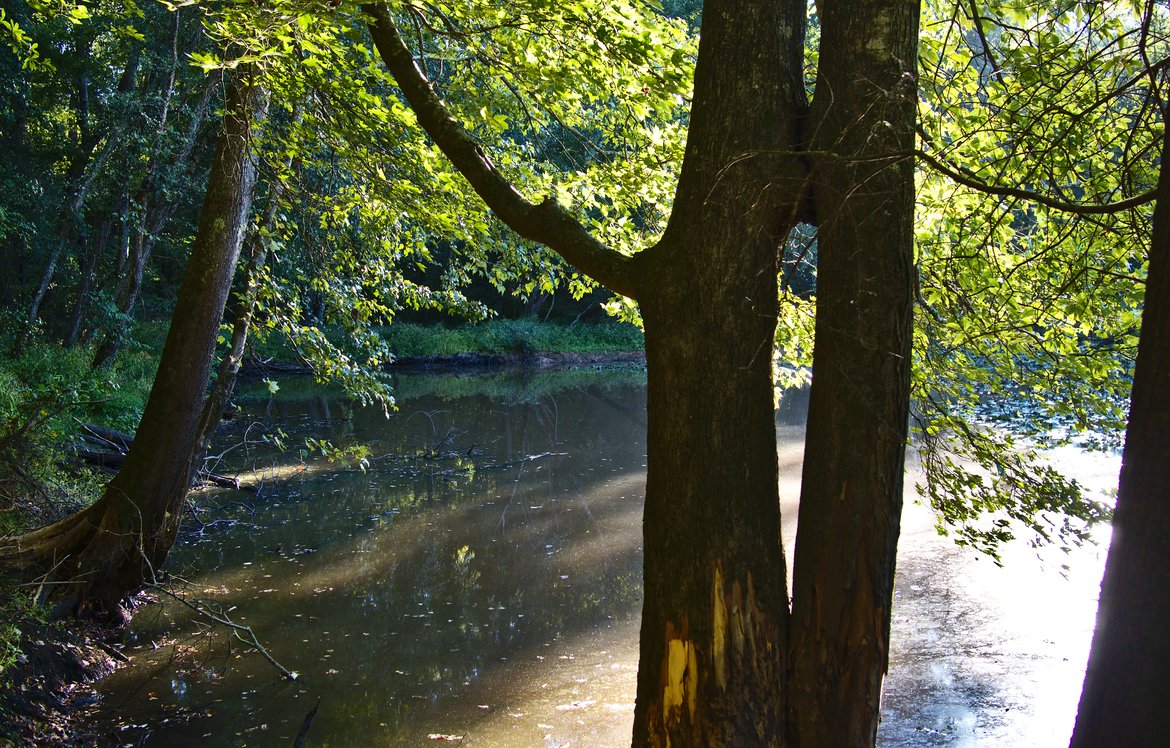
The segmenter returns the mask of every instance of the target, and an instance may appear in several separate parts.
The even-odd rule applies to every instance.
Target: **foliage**
[[[1151,208],[1097,210],[1153,188],[1161,124],[1151,103],[1148,48],[1141,48],[1142,9],[1135,4],[998,2],[927,6],[922,43],[921,141],[928,163],[919,175],[917,249],[920,280],[915,351],[916,429],[927,473],[921,489],[940,515],[940,532],[950,526],[960,539],[994,555],[998,545],[1022,528],[1033,540],[1080,543],[1092,523],[1108,517],[1106,507],[1050,468],[1026,442],[1041,446],[1072,440],[1100,448],[1116,448],[1124,426],[1139,327]]]
[[[48,299],[44,335],[62,335],[68,308],[89,303],[86,325],[99,334],[120,319],[109,280],[127,271],[98,240],[102,231],[157,236],[160,244],[146,273],[148,307],[166,315],[183,261],[208,153],[196,112],[200,92],[214,86],[218,70],[247,62],[261,65],[275,105],[259,144],[264,174],[256,208],[274,217],[255,226],[255,239],[267,252],[255,316],[261,349],[309,361],[321,379],[341,382],[354,396],[392,403],[383,365],[393,357],[472,351],[594,351],[587,339],[552,339],[524,322],[424,332],[398,320],[403,311],[436,310],[474,321],[492,316],[471,290],[479,286],[531,296],[564,286],[581,295],[592,283],[547,250],[506,231],[423,135],[370,46],[359,5],[293,1],[147,4],[55,1],[7,5],[0,20],[0,117],[10,158],[0,169],[0,243],[15,270],[1,279],[10,315],[32,294],[41,272],[74,221],[79,239],[67,247]],[[921,149],[932,159],[919,174],[917,247],[920,278],[914,367],[918,443],[927,451],[925,493],[959,537],[990,551],[1007,535],[977,529],[1004,517],[1060,510],[1089,523],[1104,513],[1003,433],[1005,428],[1034,445],[1086,437],[1113,448],[1124,422],[1142,292],[1150,208],[1081,214],[1050,205],[1105,206],[1151,187],[1162,125],[1150,97],[1153,75],[1165,65],[1164,10],[1133,3],[993,1],[926,5],[921,45]],[[695,2],[491,2],[457,4],[397,3],[390,9],[453,115],[485,144],[485,154],[531,199],[551,194],[606,243],[630,254],[655,243],[669,209],[685,136],[698,7]],[[779,388],[807,381],[811,367],[816,231],[802,225],[784,251],[774,369]],[[197,128],[190,167],[158,169],[181,150],[187,127]],[[173,220],[151,234],[146,215],[161,202],[173,204]],[[629,299],[614,299],[610,313],[636,323],[639,312]],[[115,392],[109,410],[124,426],[135,407]],[[979,188],[980,182],[1047,198],[1049,203]],[[63,208],[85,183],[89,192],[75,217]],[[599,344],[606,350],[637,344],[623,332]],[[819,18],[809,28],[811,87]],[[1051,536],[1076,541],[1085,526]],[[1024,521],[1031,538],[1052,535]],[[87,273],[98,286],[82,301]]]
[[[41,520],[57,517],[96,496],[101,482],[89,472],[66,469],[68,455],[80,423],[91,422],[133,432],[144,404],[153,371],[153,359],[147,355],[128,357],[114,370],[92,371],[89,365],[89,351],[82,349],[62,349],[42,342],[28,346],[21,355],[0,360],[0,507],[22,513],[6,531],[12,532],[24,529],[23,522],[33,518]]]
[[[454,327],[416,325],[408,323],[397,323],[381,330],[382,338],[395,350],[398,357],[424,357],[436,354],[534,352],[559,353],[599,353],[637,351],[642,349],[642,335],[636,327],[621,323],[582,324],[571,326],[548,324],[529,318],[517,320],[495,320]]]
[[[47,622],[47,610],[36,604],[33,593],[21,590],[17,590],[0,598],[0,687],[8,688],[8,669],[19,663],[22,652],[21,643],[24,633],[20,627],[30,621],[42,623]]]

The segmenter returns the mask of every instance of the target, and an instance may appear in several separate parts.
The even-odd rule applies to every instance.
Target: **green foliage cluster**
[[[27,345],[21,354],[0,359],[0,511],[0,533],[8,534],[25,529],[28,522],[54,518],[96,497],[101,482],[89,471],[78,471],[68,468],[68,454],[82,423],[95,423],[133,433],[147,398],[156,359],[146,351],[123,357],[116,369],[94,371],[89,364],[92,352],[83,348],[65,349],[41,342]]]
[[[45,623],[47,618],[46,612],[42,606],[36,604],[33,593],[18,590],[0,597],[0,688],[8,688],[10,668],[19,663],[22,652],[21,642],[25,634],[20,627],[30,621]]]
[[[1144,4],[996,0],[989,3],[926,6],[921,51],[921,146],[930,159],[919,176],[917,250],[920,279],[915,347],[916,430],[927,474],[920,489],[960,539],[990,553],[1022,527],[1035,541],[1082,542],[1090,525],[1108,516],[1107,508],[1044,463],[1034,447],[1077,439],[1094,446],[1114,449],[1124,428],[1142,305],[1152,209],[1095,210],[1153,189],[1158,169],[1157,156],[1165,124],[1157,117],[1157,79],[1150,61],[1166,59],[1165,19],[1143,19]]]
[[[603,353],[637,351],[643,348],[642,332],[633,325],[616,322],[567,326],[542,323],[532,318],[514,320],[493,320],[455,327],[418,325],[409,323],[397,323],[381,330],[382,338],[402,357],[425,357],[438,354],[477,353]]]

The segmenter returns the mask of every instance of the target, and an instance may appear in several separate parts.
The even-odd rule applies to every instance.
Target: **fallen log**
[[[134,439],[133,435],[94,424],[82,424],[82,436],[85,440],[98,446],[124,453],[128,451]]]
[[[76,448],[73,453],[75,464],[95,469],[110,474],[116,474],[124,463],[128,452],[135,438],[131,435],[94,424],[82,424],[81,436],[85,442],[99,449]],[[199,469],[194,480],[235,490],[250,490],[237,479]]]

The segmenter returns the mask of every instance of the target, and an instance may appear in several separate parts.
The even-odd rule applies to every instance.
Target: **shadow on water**
[[[297,381],[283,382],[277,399],[255,389],[223,446],[237,470],[272,467],[286,479],[268,482],[259,497],[223,492],[201,495],[202,517],[232,520],[188,535],[169,563],[188,582],[188,594],[216,604],[253,629],[277,659],[301,676],[293,683],[282,681],[260,656],[171,603],[147,606],[135,618],[131,665],[104,681],[102,715],[127,742],[161,745],[291,745],[308,713],[321,700],[309,732],[309,745],[418,745],[457,735],[465,746],[606,746],[627,744],[632,720],[641,591],[641,522],[645,469],[645,385],[639,372],[574,371],[539,376],[403,377],[398,383],[399,410],[387,416]],[[908,504],[899,561],[890,672],[884,695],[881,745],[1055,746],[1066,743],[1091,628],[1100,563],[1094,551],[1071,560],[1067,579],[1053,573],[1054,560],[1010,548],[1006,572],[937,536],[928,511]],[[803,402],[788,397],[777,419],[786,548],[792,548],[803,444]],[[370,448],[366,470],[299,454],[306,436]],[[240,440],[280,428],[290,449],[282,454]]]

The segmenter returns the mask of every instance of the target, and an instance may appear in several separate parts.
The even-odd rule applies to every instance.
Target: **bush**
[[[64,514],[96,497],[102,481],[88,471],[74,471],[64,467],[80,423],[94,422],[122,430],[134,431],[147,397],[154,372],[154,356],[144,351],[127,351],[112,370],[90,370],[92,352],[86,348],[65,349],[44,343],[31,343],[19,355],[0,361],[0,508],[18,511],[8,514],[0,531],[7,533],[20,531],[26,523],[45,521]]]

